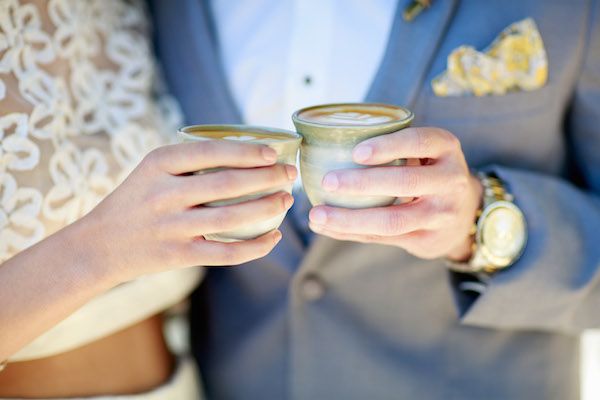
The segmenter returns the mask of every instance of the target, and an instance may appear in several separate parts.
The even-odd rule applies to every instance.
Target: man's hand
[[[353,154],[354,162],[365,165],[385,164],[398,159],[419,159],[420,162],[398,167],[389,166],[331,171],[325,176],[322,183],[324,189],[333,192],[357,195],[382,195],[414,199],[409,202],[385,207],[355,210],[325,206],[314,207],[310,213],[310,226],[313,231],[336,239],[370,243],[376,243],[400,246],[417,257],[429,259],[445,256],[455,260],[464,260],[470,257],[472,240],[471,231],[482,196],[482,187],[478,179],[471,175],[462,151],[459,140],[449,132],[439,128],[422,127],[410,128],[364,141],[355,147]]]

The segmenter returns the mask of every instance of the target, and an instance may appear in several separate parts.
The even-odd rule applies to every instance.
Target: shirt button
[[[303,79],[303,83],[307,86],[310,86],[312,84],[313,80],[311,76],[309,75],[305,75]]]
[[[325,286],[321,279],[316,275],[312,274],[306,276],[303,281],[301,285],[301,292],[305,300],[310,301],[315,301],[321,298],[325,293]]]

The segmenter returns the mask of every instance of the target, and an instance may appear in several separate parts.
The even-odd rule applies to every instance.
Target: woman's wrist
[[[93,215],[88,215],[57,232],[57,246],[62,246],[61,251],[70,259],[67,264],[72,268],[75,278],[107,290],[125,281],[124,277],[114,259],[114,255],[107,239],[107,234],[100,224],[94,219]]]

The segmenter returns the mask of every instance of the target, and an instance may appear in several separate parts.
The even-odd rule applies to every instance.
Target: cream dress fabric
[[[150,31],[143,2],[118,0],[0,0],[0,263],[87,213],[105,196],[116,187],[150,150],[171,140],[180,122],[180,116],[175,102],[162,89],[148,39]],[[70,350],[117,331],[170,307],[185,298],[198,283],[201,273],[199,267],[147,276],[120,286],[92,301],[18,353],[10,361],[34,359]]]

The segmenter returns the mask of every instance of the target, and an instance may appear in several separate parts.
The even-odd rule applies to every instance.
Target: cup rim
[[[215,131],[225,131],[267,134],[281,135],[284,138],[259,138],[243,142],[246,143],[288,143],[302,140],[302,136],[295,132],[289,130],[256,125],[234,124],[197,124],[193,125],[187,125],[178,129],[177,134],[185,138],[196,140],[214,140],[216,139],[205,136],[194,135],[192,132]]]
[[[344,102],[340,103],[332,103],[322,104],[305,107],[295,111],[292,115],[293,122],[307,126],[320,127],[324,127],[362,130],[366,128],[380,128],[391,127],[408,123],[414,119],[414,113],[405,107],[385,103],[365,102]],[[309,121],[300,117],[301,113],[318,108],[331,107],[355,107],[362,106],[371,107],[390,108],[403,111],[407,114],[405,118],[380,123],[365,125],[336,124],[319,122]]]

